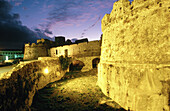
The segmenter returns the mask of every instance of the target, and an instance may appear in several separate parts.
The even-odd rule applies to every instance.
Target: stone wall
[[[170,0],[135,0],[131,3],[127,0],[120,0],[116,2],[115,1],[112,12],[110,14],[106,14],[102,20],[102,30],[103,34],[101,52],[101,56],[99,65],[98,70],[98,84],[101,88],[105,95],[109,96],[116,102],[126,109],[129,109],[135,111],[169,111],[170,109],[170,50]]]
[[[72,60],[73,61],[74,60],[78,60],[84,63],[84,67],[80,70],[83,72],[88,71],[92,69],[93,69],[92,62],[94,59],[99,58],[101,57],[99,56],[92,56],[88,57],[80,57],[76,58],[75,56]]]
[[[21,63],[14,68],[11,72],[5,73],[0,75],[0,110],[3,111],[14,111],[12,110],[20,111],[31,110],[29,109],[32,103],[33,98],[36,91],[42,88],[48,84],[48,83],[53,82],[59,80],[64,76],[65,73],[66,72],[61,69],[61,66],[58,58],[40,58],[40,60],[39,60],[28,62]],[[44,70],[47,69],[48,69],[48,73],[46,72],[45,74]]]
[[[32,43],[31,45],[29,44],[25,44],[24,56],[24,60],[29,60],[38,59],[38,57],[44,57],[48,56],[48,51],[46,47],[42,44],[38,44]]]
[[[91,42],[87,42],[76,44],[68,45],[57,47],[52,48],[50,49],[51,51],[51,56],[54,57],[58,57],[62,55],[65,56],[66,54],[66,49],[68,54],[66,55],[69,57],[79,57],[94,56],[100,56],[101,49],[100,46],[100,41],[89,41]],[[56,51],[57,49],[57,53]]]

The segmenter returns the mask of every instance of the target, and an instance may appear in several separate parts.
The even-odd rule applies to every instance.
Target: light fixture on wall
[[[48,74],[49,72],[48,68],[45,68],[44,71],[45,74]]]

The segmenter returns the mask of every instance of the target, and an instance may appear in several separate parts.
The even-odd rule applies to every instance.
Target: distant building
[[[88,39],[86,38],[78,40],[75,41],[76,44],[86,42],[88,42]]]
[[[54,57],[66,56],[71,57],[83,57],[96,56],[100,56],[101,50],[100,41],[96,40],[96,41],[85,42],[76,44],[66,45],[57,47],[53,47],[50,49],[51,55],[50,53],[51,57]]]
[[[65,37],[61,36],[57,36],[56,38],[55,36],[55,41],[51,41],[47,39],[41,39],[37,40],[37,43],[27,44],[25,44],[24,58],[22,59],[27,60],[31,60],[38,59],[38,57],[45,57],[62,56],[60,55],[69,56],[74,56],[72,55],[81,56],[100,55],[100,46],[99,41],[93,42],[88,42],[88,40],[87,38],[76,40],[75,43],[72,43],[69,39],[65,41]],[[52,47],[54,49],[52,53],[51,51]],[[89,49],[85,49],[86,47],[91,48]],[[61,48],[64,47],[65,49]],[[76,49],[79,48],[81,49]],[[96,51],[91,51],[94,50]],[[64,53],[63,51],[64,49]],[[80,53],[81,51],[81,55]],[[52,54],[54,55],[51,55]]]
[[[0,61],[1,63],[4,57],[3,55],[0,55]]]
[[[65,37],[61,36],[57,36],[56,38],[55,36],[55,41],[58,46],[62,46],[65,45]]]
[[[22,50],[14,49],[0,49],[0,62],[2,62],[6,60],[14,59],[23,58],[24,55]]]

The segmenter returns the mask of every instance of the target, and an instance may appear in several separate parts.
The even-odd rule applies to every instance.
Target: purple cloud
[[[22,4],[21,2],[15,2],[15,6],[18,6]]]
[[[23,10],[27,10],[27,7],[23,7],[22,6]]]
[[[99,17],[95,23],[90,26],[86,29],[84,29],[82,35],[81,33],[81,37],[84,37],[86,31],[90,30],[92,28],[101,20],[101,17]]]
[[[9,2],[13,2],[14,4],[14,6],[19,6],[25,1],[23,0],[6,0]]]
[[[52,35],[50,34],[53,34],[52,31],[48,30],[50,29],[46,29],[45,28],[44,33]]]
[[[48,8],[52,9],[51,8],[53,9],[49,11],[46,23],[42,25],[44,25],[44,29],[50,29],[55,25],[61,25],[61,21],[63,26],[67,25],[71,26],[74,25],[79,26],[87,21],[92,20],[90,21],[95,20],[97,14],[97,17],[102,16],[100,12],[104,9],[110,7],[112,7],[113,1],[113,0],[78,0],[71,1],[69,0],[55,0],[54,5],[46,5],[44,9]],[[92,24],[92,25],[88,27],[93,27],[96,25],[94,24]],[[89,29],[91,28],[87,28]]]

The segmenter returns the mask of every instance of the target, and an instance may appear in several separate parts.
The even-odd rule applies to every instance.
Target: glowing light
[[[17,55],[15,53],[15,58],[17,58]]]
[[[47,74],[49,73],[49,71],[47,67],[45,70],[44,68],[44,73]]]
[[[6,60],[8,60],[8,56],[6,56]]]

